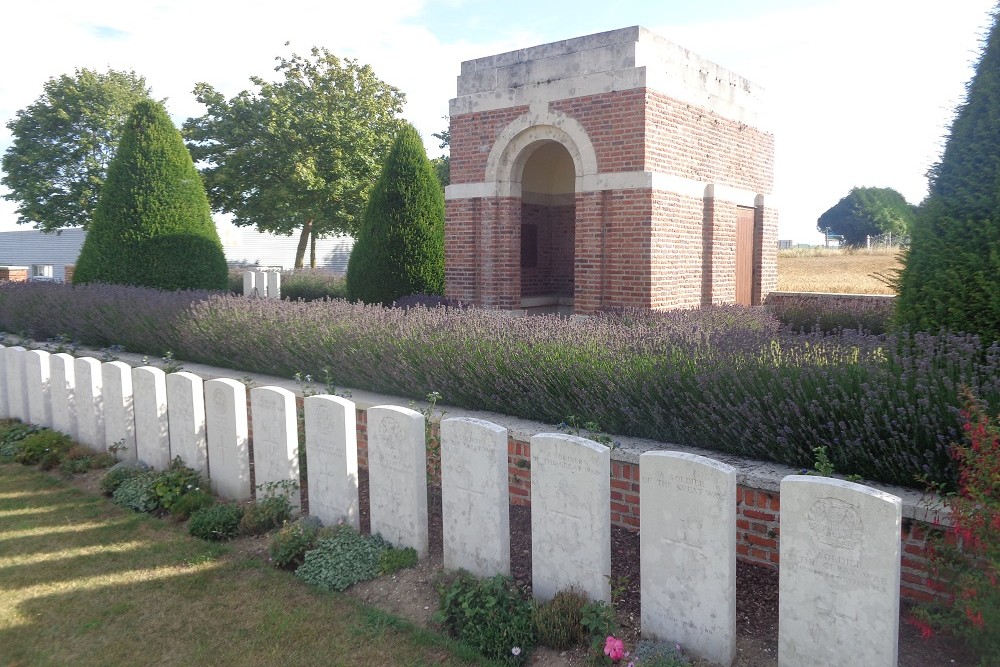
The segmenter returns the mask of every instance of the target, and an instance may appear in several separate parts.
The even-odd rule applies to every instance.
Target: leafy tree
[[[903,259],[903,268],[898,276],[897,323],[912,330],[937,331],[942,328],[977,334],[987,342],[1000,341],[1000,124],[996,120],[1000,110],[1000,29],[996,15],[974,75],[967,88],[966,101],[957,110],[940,162],[930,170],[929,194],[914,223],[910,248]]]
[[[74,283],[102,282],[172,289],[225,289],[227,285],[227,266],[219,237],[212,219],[204,187],[181,136],[160,104],[150,99],[136,104],[126,123],[118,151],[110,165],[106,185],[102,192],[74,272]]]
[[[443,188],[450,184],[450,155],[443,155],[439,157],[431,159],[431,164]],[[431,135],[440,140],[439,148],[450,148],[450,129],[446,129],[439,133],[435,133]]]
[[[17,202],[18,224],[33,224],[47,233],[66,227],[88,227],[110,164],[120,139],[124,122],[136,102],[150,97],[151,92],[144,79],[133,72],[108,71],[104,74],[87,69],[77,69],[74,74],[51,78],[44,84],[43,93],[35,102],[20,111],[5,125],[12,133],[13,141],[2,157],[3,178],[0,182],[11,191],[3,195],[4,199]]]
[[[847,245],[861,245],[866,243],[866,237],[890,233],[897,235],[904,235],[910,232],[915,210],[899,192],[891,188],[855,187],[834,206],[829,209],[820,216],[817,227],[821,232],[828,230],[834,234],[842,235]]]
[[[201,170],[214,210],[232,213],[234,225],[255,226],[262,231],[288,235],[300,232],[295,267],[302,267],[308,240],[335,234],[356,234],[371,189],[396,131],[404,98],[402,92],[378,79],[369,66],[337,58],[325,49],[313,48],[310,57],[294,55],[289,59],[278,57],[277,71],[284,76],[277,84],[251,76],[256,92],[244,91],[229,100],[207,83],[198,83],[194,91],[198,101],[207,107],[206,115],[186,121],[184,131],[194,159],[208,164]]]
[[[399,132],[364,214],[364,220],[348,263],[347,276],[348,299],[374,303],[388,304],[399,297],[416,293],[444,295],[444,202],[442,190],[428,158],[420,136],[411,125],[406,124]]]

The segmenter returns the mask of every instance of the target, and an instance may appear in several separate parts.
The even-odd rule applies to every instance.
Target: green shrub
[[[315,549],[308,551],[305,555],[303,564],[294,573],[308,583],[325,590],[342,591],[354,584],[375,578],[379,573],[379,562],[382,554],[392,546],[378,535],[363,535],[348,526],[339,526],[333,535],[319,540]]]
[[[539,644],[562,650],[566,650],[583,642],[585,632],[582,623],[582,610],[588,599],[586,595],[573,589],[558,592],[550,601],[536,607],[534,613],[534,622]]]
[[[167,470],[159,474],[155,487],[155,491],[159,501],[159,505],[165,509],[170,510],[176,502],[186,494],[201,488],[203,482],[198,472],[184,465],[180,457],[175,457]]]
[[[172,290],[189,289],[225,289],[227,281],[226,259],[211,214],[203,182],[180,135],[162,105],[148,99],[136,104],[127,121],[117,152],[110,165],[74,274],[75,285],[96,282],[153,287]]]
[[[100,482],[100,486],[105,495],[112,496],[120,485],[126,480],[141,474],[148,470],[148,466],[141,462],[133,460],[128,460],[117,463],[110,467]]]
[[[237,536],[239,532],[239,526],[243,513],[243,508],[237,504],[225,503],[201,508],[192,513],[188,527],[189,534],[198,538],[211,541],[219,541],[231,539]]]
[[[533,603],[509,578],[500,575],[480,580],[465,571],[457,574],[451,582],[446,582],[439,586],[440,605],[438,617],[444,628],[451,634],[489,658],[514,664],[520,664],[526,661],[529,650],[535,643],[533,619]],[[511,652],[516,647],[520,649],[517,655]]]
[[[656,642],[649,640],[640,640],[637,644],[632,656],[636,664],[641,667],[684,667],[691,665],[689,661],[678,649],[676,645],[665,642]]]
[[[215,498],[209,493],[200,489],[193,489],[182,495],[172,503],[169,509],[172,518],[177,521],[185,521],[190,518],[193,513],[198,510],[215,504]]]
[[[44,469],[51,469],[57,466],[61,460],[63,454],[71,448],[72,444],[71,438],[65,434],[47,429],[42,429],[28,435],[20,440],[18,450],[14,457],[15,461],[27,465],[44,464]]]
[[[105,452],[100,453],[82,445],[74,444],[63,456],[59,468],[61,474],[68,477],[87,472],[93,469],[110,467],[115,463],[113,457]]]
[[[317,542],[323,534],[320,522],[313,517],[303,517],[293,522],[287,523],[271,537],[268,549],[272,564],[281,569],[294,570],[303,564],[306,552],[316,548]]]
[[[160,473],[148,471],[127,478],[118,485],[113,494],[112,501],[117,504],[137,511],[146,513],[155,511],[161,507],[159,498],[156,491],[156,487],[159,481]]]
[[[347,295],[346,280],[344,275],[320,269],[298,269],[283,272],[281,280],[281,299],[311,301],[326,299],[345,299]]]
[[[42,428],[32,424],[23,423],[13,420],[4,420],[4,424],[0,428],[0,460],[14,460],[20,450],[22,441],[31,434],[39,432]]]
[[[966,88],[966,100],[957,108],[940,160],[929,172],[929,192],[913,224],[910,247],[903,257],[903,267],[898,277],[897,324],[912,331],[937,332],[942,329],[978,335],[986,345],[1000,339],[1000,195],[996,186],[1000,178],[1000,125],[994,120],[1000,111],[1000,82],[995,74],[1000,70],[1000,24],[996,14],[974,74]]]
[[[581,623],[591,645],[590,651],[591,655],[601,656],[606,637],[618,635],[618,624],[614,608],[602,600],[589,601],[581,608]]]
[[[358,236],[349,259],[347,273],[347,293],[350,300],[389,305],[399,297],[411,294],[444,294],[444,201],[441,187],[427,156],[425,147],[416,130],[408,124],[401,128],[369,200]]]
[[[275,495],[262,498],[246,506],[239,527],[239,532],[244,535],[261,535],[281,526],[291,516],[292,508],[287,498],[283,495]]]
[[[411,547],[400,548],[392,547],[382,553],[379,558],[378,569],[379,576],[385,576],[396,572],[402,569],[414,568],[418,562],[417,554],[415,549]]]

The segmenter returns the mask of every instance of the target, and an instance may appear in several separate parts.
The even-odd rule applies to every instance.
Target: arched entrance
[[[548,140],[538,142],[528,147],[521,178],[520,265],[521,307],[531,312],[555,312],[572,313],[574,292],[575,228],[575,191],[576,171],[574,162],[568,150],[560,142]]]

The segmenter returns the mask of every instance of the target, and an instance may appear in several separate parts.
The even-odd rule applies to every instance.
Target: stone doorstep
[[[616,461],[639,466],[639,456],[646,451],[665,450],[684,452],[701,455],[736,467],[738,486],[779,494],[781,481],[785,476],[801,474],[801,470],[781,464],[746,458],[722,452],[634,437],[614,436],[622,445],[611,452],[612,464]],[[950,526],[950,513],[934,495],[898,486],[879,484],[868,484],[873,488],[898,496],[902,501],[902,518]],[[534,434],[556,432],[555,425],[518,418],[494,412],[469,410],[439,403],[438,407],[449,417],[471,417],[493,422],[508,429],[514,439],[528,443]],[[300,384],[292,379],[186,362],[182,362],[185,371],[196,374],[206,380],[221,378],[240,379],[247,376],[260,386],[275,386],[285,388],[301,397]],[[337,387],[351,392],[351,399],[359,409],[365,410],[378,405],[391,405],[408,408],[412,402],[419,411],[428,405],[427,401],[409,399],[346,387]],[[123,352],[118,354],[121,361],[140,366],[143,355]],[[99,350],[80,348],[76,356],[92,356],[99,359],[101,354]],[[150,357],[150,365],[156,365],[158,358]],[[314,380],[313,384],[318,391],[322,386]]]

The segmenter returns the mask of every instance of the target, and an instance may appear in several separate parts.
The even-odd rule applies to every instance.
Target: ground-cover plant
[[[112,499],[115,504],[140,512],[148,513],[157,510],[160,506],[160,501],[156,489],[159,479],[159,474],[152,471],[147,471],[127,478],[119,484],[112,495]]]
[[[273,565],[281,569],[294,570],[303,564],[305,555],[309,551],[316,548],[317,542],[320,538],[332,535],[333,529],[324,529],[319,520],[314,517],[301,517],[296,520],[286,524],[271,537],[268,548],[269,555]]]
[[[244,508],[238,504],[230,503],[220,503],[204,507],[193,512],[188,525],[188,530],[191,535],[209,541],[222,541],[234,538],[238,535],[240,522],[243,515]]]
[[[292,507],[287,497],[279,494],[262,497],[247,505],[239,524],[239,532],[244,535],[261,535],[279,527],[291,517]]]
[[[442,580],[438,586],[440,602],[438,620],[446,631],[481,652],[484,656],[512,664],[524,664],[535,641],[535,630],[533,620],[533,604],[524,591],[517,587],[510,578],[499,575],[484,579],[478,579],[467,572],[458,572]]]
[[[35,425],[21,422],[13,419],[0,420],[0,461],[10,461],[14,460],[20,450],[22,441],[31,434],[38,432],[42,428]]]
[[[126,460],[113,465],[105,474],[102,478],[100,484],[101,489],[107,496],[113,496],[115,492],[123,482],[148,470],[148,466],[141,462],[133,460]]]
[[[685,667],[690,664],[689,660],[684,656],[679,645],[666,642],[657,642],[649,640],[639,640],[632,654],[632,658],[636,667]]]
[[[14,456],[15,461],[27,465],[39,464],[45,469],[51,469],[58,466],[63,456],[73,445],[72,439],[68,435],[48,429],[43,428],[31,433],[19,441]]]
[[[965,438],[949,450],[959,466],[958,491],[943,496],[943,502],[950,510],[951,524],[944,533],[931,540],[930,562],[932,575],[950,587],[950,599],[938,605],[916,610],[916,622],[927,635],[935,627],[944,628],[964,636],[970,645],[981,653],[983,666],[1000,666],[1000,418],[990,419],[972,393],[964,389],[965,407],[962,412]]]
[[[172,350],[182,359],[286,377],[299,373],[316,377],[327,368],[333,383],[419,399],[436,390],[455,406],[494,411],[556,424],[571,414],[612,434],[637,436],[781,462],[799,469],[813,465],[813,447],[824,446],[836,471],[876,481],[914,486],[919,475],[940,481],[954,480],[954,467],[946,448],[959,434],[957,385],[969,385],[994,410],[1000,410],[1000,347],[960,334],[899,334],[876,336],[855,332],[788,334],[778,321],[760,309],[725,307],[663,313],[621,310],[575,321],[557,317],[515,318],[484,310],[392,309],[333,301],[309,303],[215,296],[193,303],[193,293],[165,294],[150,290],[95,291],[108,299],[97,329],[127,333],[133,350]],[[80,322],[60,321],[53,329],[84,341],[87,313],[73,304],[78,288],[49,284],[38,290],[0,285],[0,328],[23,329],[14,313],[31,313],[33,326],[44,326],[46,313],[60,319],[63,305],[80,316]]]
[[[342,591],[353,585],[408,566],[402,563],[409,562],[410,557],[407,549],[397,549],[379,535],[363,535],[346,524],[333,528],[329,536],[319,538],[314,549],[307,551],[304,556],[304,562],[294,573],[308,583],[324,590]],[[412,553],[414,562],[416,554]]]
[[[107,468],[114,464],[114,458],[105,452],[98,453],[82,445],[74,444],[63,455],[58,469],[64,476],[71,476],[84,473],[92,469]]]

